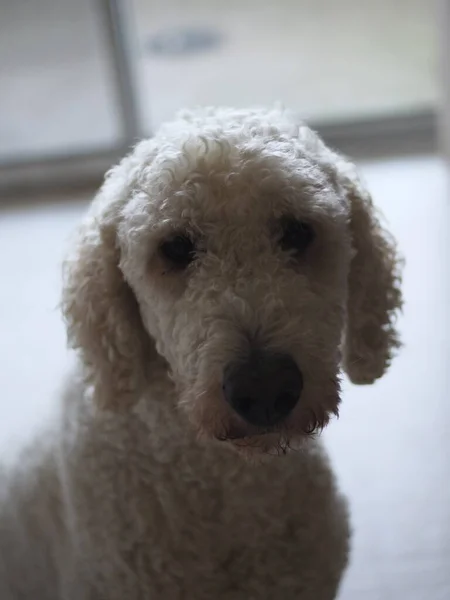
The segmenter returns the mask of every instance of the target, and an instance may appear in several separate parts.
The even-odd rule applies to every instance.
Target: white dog
[[[143,142],[110,173],[90,209],[65,268],[63,306],[70,341],[79,352],[80,372],[69,381],[58,424],[26,453],[2,483],[0,513],[0,600],[179,600],[333,600],[348,557],[348,528],[346,504],[337,492],[327,460],[314,434],[338,411],[340,364],[355,383],[371,383],[384,373],[399,342],[392,322],[401,304],[398,263],[394,243],[380,225],[369,197],[348,161],[326,148],[316,135],[281,111],[211,109],[182,115],[151,139]]]

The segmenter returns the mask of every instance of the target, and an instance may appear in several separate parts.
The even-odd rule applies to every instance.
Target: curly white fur
[[[63,307],[71,343],[80,353],[80,373],[69,380],[58,425],[4,479],[0,500],[0,598],[5,599],[160,599],[333,600],[348,556],[348,526],[345,503],[338,493],[326,458],[314,434],[338,411],[340,360],[353,381],[368,384],[383,374],[398,343],[393,321],[401,302],[396,246],[381,226],[369,197],[350,163],[330,150],[307,128],[282,111],[210,109],[181,115],[150,140],[144,141],[110,173],[89,211],[65,266]],[[225,365],[248,352],[250,340],[263,348],[290,354],[304,371],[304,387],[300,401],[283,425],[268,432],[247,426],[223,400],[221,386]],[[278,246],[280,218],[287,215],[311,224],[317,237],[304,255],[296,259]],[[197,242],[197,259],[183,272],[171,269],[159,251],[162,240],[182,230]]]

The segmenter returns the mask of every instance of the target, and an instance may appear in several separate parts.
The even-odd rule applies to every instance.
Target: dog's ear
[[[372,200],[351,163],[343,157],[326,146],[322,140],[305,125],[301,124],[298,131],[298,136],[302,146],[324,171],[339,193],[344,195],[349,207],[351,232],[353,251],[348,282],[347,317],[342,350],[343,366],[352,382],[360,384],[371,383],[383,375],[390,363],[393,354],[400,345],[398,334],[395,327],[396,314],[402,305],[400,285],[401,263],[394,239],[382,225],[381,217],[376,213]]]
[[[402,304],[400,285],[400,270],[401,264],[394,239],[382,225],[381,218],[376,212],[371,197],[357,175],[352,170],[345,173],[341,181],[349,202],[350,216],[350,227],[353,250],[348,282],[347,321],[343,344],[343,365],[352,382],[359,384],[368,384],[381,377],[389,366],[393,354],[400,344],[395,325],[396,315]]]
[[[144,381],[145,371],[154,352],[151,341],[144,330],[137,301],[131,289],[126,282],[119,267],[120,255],[117,238],[117,228],[120,221],[121,213],[133,186],[133,171],[132,158],[128,157],[107,175],[104,185],[91,205],[86,219],[80,228],[72,250],[63,267],[64,282],[62,302],[62,308],[67,327],[69,344],[80,353],[87,382],[92,385],[95,399],[99,407],[121,410],[134,401]]]

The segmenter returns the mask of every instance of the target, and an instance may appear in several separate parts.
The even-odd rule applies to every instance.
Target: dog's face
[[[311,152],[311,137],[303,140],[289,128],[270,126],[260,117],[232,119],[232,112],[220,118],[214,116],[185,123],[178,134],[170,130],[147,146],[141,146],[122,169],[120,181],[109,179],[95,217],[103,235],[102,245],[114,238],[115,267],[136,301],[134,311],[139,313],[140,340],[144,334],[164,359],[178,390],[179,403],[192,427],[202,435],[242,447],[267,451],[283,449],[326,424],[331,413],[337,413],[342,340],[348,316],[355,234],[351,229],[352,205],[349,195],[323,146]],[[151,375],[151,352],[146,359],[129,349],[129,360],[141,362],[140,373]],[[378,324],[371,313],[365,321],[382,329],[390,316],[385,308]],[[118,344],[117,330],[109,357],[112,371]],[[387,261],[382,247],[378,267]],[[384,277],[394,281],[393,265]],[[113,185],[117,200],[108,203]],[[121,321],[114,324],[108,324],[119,329],[128,325]],[[139,377],[129,371],[127,379]],[[369,257],[379,242],[373,242]],[[135,339],[135,346],[147,345]],[[83,243],[89,247],[89,235]],[[383,368],[389,359],[383,356]]]
[[[201,140],[192,140],[190,148],[175,148],[163,171],[155,160],[143,186],[127,204],[118,233],[122,254],[121,267],[138,300],[144,325],[168,364],[180,392],[180,401],[199,431],[220,439],[233,439],[240,445],[248,436],[273,431],[289,432],[289,436],[314,429],[325,422],[329,413],[337,410],[338,398],[339,347],[344,320],[350,253],[347,206],[323,173],[305,157],[297,156],[293,141],[262,143],[248,149],[248,140],[230,140],[222,132],[206,150]]]

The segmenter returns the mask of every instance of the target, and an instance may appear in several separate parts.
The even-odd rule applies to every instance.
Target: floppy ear
[[[133,181],[132,159],[128,157],[108,174],[104,184],[91,206],[86,219],[80,229],[72,252],[63,265],[64,280],[62,308],[67,327],[70,346],[79,351],[84,367],[85,380],[93,386],[94,396],[99,406],[103,408],[120,409],[130,405],[135,399],[144,381],[146,368],[153,351],[151,342],[143,327],[137,302],[131,289],[125,281],[119,267],[120,255],[117,238],[117,229],[122,209],[128,199]]]
[[[400,288],[400,270],[401,262],[397,254],[396,244],[393,238],[383,227],[374,207],[370,196],[354,173],[345,175],[343,184],[350,204],[350,227],[354,254],[351,262],[348,285],[347,320],[343,346],[343,365],[352,382],[359,384],[371,383],[384,374],[396,349],[400,346],[398,334],[395,328],[396,313],[402,307],[402,298]]]
[[[320,138],[304,124],[299,124],[298,137],[302,145],[321,167],[336,187],[346,198],[349,204],[350,224],[353,252],[348,281],[347,316],[342,351],[344,368],[352,382],[360,384],[371,383],[384,374],[396,349],[401,345],[395,326],[396,315],[402,304],[400,285],[401,273],[401,261],[398,256],[395,241],[381,223],[381,218],[377,215],[370,196],[360,180],[353,165],[346,159],[326,146]]]

